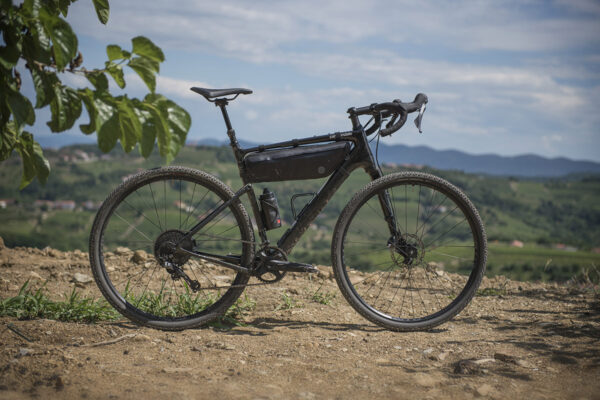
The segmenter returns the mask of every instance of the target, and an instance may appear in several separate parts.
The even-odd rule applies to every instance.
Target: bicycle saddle
[[[197,87],[192,87],[191,90],[203,96],[208,100],[214,98],[221,97],[229,95],[236,95],[236,98],[240,94],[244,94],[244,95],[253,93],[252,90],[243,88],[218,89],[201,88]]]

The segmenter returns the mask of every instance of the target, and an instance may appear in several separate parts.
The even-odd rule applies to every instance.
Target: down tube
[[[291,227],[282,235],[278,242],[278,247],[282,249],[289,255],[294,247],[311,224],[316,218],[339,188],[345,181],[356,167],[352,168],[351,162],[347,162],[335,172],[321,188],[312,200],[300,213],[298,217]]]

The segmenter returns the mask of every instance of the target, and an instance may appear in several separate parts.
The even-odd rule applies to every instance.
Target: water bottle
[[[268,190],[268,188],[264,188],[263,194],[259,198],[260,203],[261,207],[261,213],[264,225],[266,230],[269,230],[281,227],[281,220],[279,212],[277,200],[274,193]]]

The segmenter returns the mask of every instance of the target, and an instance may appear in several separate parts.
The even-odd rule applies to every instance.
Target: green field
[[[574,176],[559,180],[526,180],[475,175],[454,171],[437,171],[424,169],[448,180],[463,190],[477,207],[485,225],[489,242],[488,275],[502,275],[521,280],[541,280],[564,281],[595,265],[600,267],[600,254],[593,253],[592,249],[600,247],[600,176]],[[96,211],[82,209],[81,204],[87,200],[98,204],[127,176],[140,170],[160,166],[163,161],[155,155],[146,160],[136,154],[126,155],[116,150],[109,154],[110,159],[73,160],[74,155],[83,151],[93,158],[102,156],[94,146],[71,146],[57,151],[47,150],[53,170],[46,185],[42,186],[35,182],[21,192],[17,190],[21,166],[18,159],[12,158],[3,163],[0,173],[0,199],[12,199],[15,203],[0,211],[0,234],[8,246],[53,247],[62,250],[82,249],[87,251],[89,233]],[[296,247],[290,257],[294,260],[329,265],[331,235],[339,214],[353,195],[370,180],[362,170],[356,170],[335,195]],[[188,147],[182,149],[174,163],[204,170],[213,174],[235,190],[240,187],[241,183],[230,149],[226,147]],[[280,182],[256,185],[257,192],[266,186],[276,193],[284,223],[283,227],[269,232],[269,238],[275,242],[293,221],[290,203],[291,196],[296,193],[316,192],[326,180]],[[38,199],[51,200],[74,200],[77,204],[76,211],[58,210],[33,204]],[[417,202],[414,193],[406,202],[406,207],[414,213]],[[439,253],[455,256],[465,256],[449,248],[442,248]],[[302,197],[296,201],[296,209],[300,210],[311,197]],[[511,247],[507,244],[514,240],[525,242],[524,248]],[[559,250],[554,248],[558,244],[570,246],[574,251]],[[188,187],[182,192],[189,197],[192,189]],[[395,172],[399,169],[384,168],[385,173]],[[353,234],[359,236],[369,233],[357,230]],[[115,225],[114,232],[127,228]],[[174,213],[165,218],[179,218]],[[426,261],[441,261],[429,257]],[[167,202],[171,203],[176,200],[170,197]],[[455,240],[461,240],[458,232]]]

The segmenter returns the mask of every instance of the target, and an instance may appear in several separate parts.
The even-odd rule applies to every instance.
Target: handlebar
[[[381,136],[387,136],[395,132],[401,128],[406,121],[408,114],[417,111],[421,112],[415,121],[420,132],[420,123],[424,106],[428,101],[427,95],[420,93],[415,96],[414,102],[404,103],[397,99],[391,102],[381,103],[374,103],[369,106],[354,108],[350,108],[347,112],[352,115],[372,115],[374,118],[374,125],[367,130],[365,134],[370,135],[379,129],[383,120],[391,116],[391,120],[387,123],[385,128],[379,130]]]

